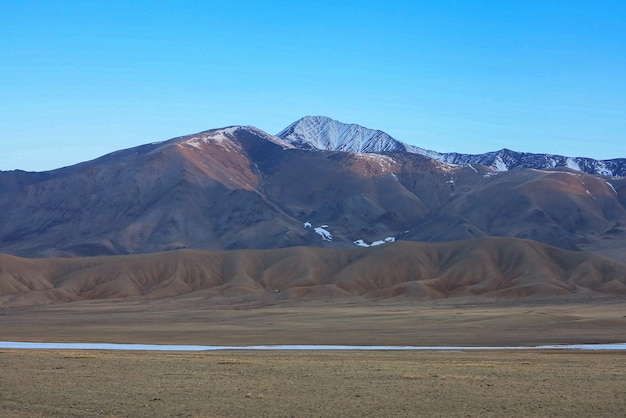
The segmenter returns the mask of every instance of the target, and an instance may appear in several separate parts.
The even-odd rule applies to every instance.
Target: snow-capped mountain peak
[[[559,167],[567,168],[595,175],[608,176],[626,176],[626,159],[598,160],[582,157],[571,157],[559,155],[539,154],[518,152],[507,149],[479,154],[442,153],[425,149],[402,142],[379,130],[372,130],[356,124],[347,124],[322,116],[307,116],[295,122],[279,133],[276,136],[299,149],[340,151],[362,153],[405,152],[423,155],[447,163],[457,165],[465,165],[478,164],[487,166],[497,171],[506,171],[517,168],[551,169]]]
[[[382,131],[369,129],[356,124],[347,124],[322,116],[306,116],[293,123],[276,135],[299,148],[366,153],[375,153],[389,151],[397,151],[423,154],[429,152],[399,141]]]

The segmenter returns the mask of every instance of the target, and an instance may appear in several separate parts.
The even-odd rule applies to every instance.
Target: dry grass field
[[[359,298],[344,298],[295,300],[264,304],[257,301],[248,303],[244,300],[219,303],[200,298],[173,298],[153,301],[140,299],[88,301],[23,308],[0,309],[0,333],[2,340],[14,341],[181,344],[222,345],[309,344],[455,346],[486,346],[591,343],[626,343],[626,304],[623,298],[612,298],[582,302],[569,302],[563,299],[555,300],[494,301],[456,298],[442,301],[369,301]]]
[[[0,354],[0,417],[361,417],[413,417],[417,416],[462,417],[490,416],[593,417],[617,417],[626,415],[626,352],[522,351],[436,352],[171,352],[134,352],[3,350]]]
[[[539,351],[535,350],[450,352],[422,351],[320,351],[112,352],[83,350],[4,350],[0,350],[0,417],[293,417],[536,416],[626,416],[626,352]],[[223,345],[286,344],[409,345],[528,345],[569,343],[626,342],[626,305],[621,297],[580,301],[527,299],[502,301],[454,298],[443,301],[368,301],[360,298],[318,299],[291,301],[210,301],[200,298],[180,297],[153,301],[139,299],[89,301],[0,310],[0,333],[2,341],[99,342]]]

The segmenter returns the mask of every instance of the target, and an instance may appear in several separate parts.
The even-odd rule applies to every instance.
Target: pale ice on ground
[[[221,346],[136,344],[98,343],[52,343],[0,341],[0,349],[54,349],[61,350],[65,349],[78,350],[106,350],[161,351],[205,351],[228,350],[348,350],[379,351],[422,350],[445,351],[493,350],[558,349],[585,350],[626,350],[626,343],[602,344],[541,345],[537,346],[389,346],[381,345],[371,346],[365,345],[361,346],[357,345],[264,345],[242,346]]]

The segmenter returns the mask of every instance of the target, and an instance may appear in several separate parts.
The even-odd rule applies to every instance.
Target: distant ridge
[[[583,157],[571,157],[560,155],[526,153],[518,152],[507,149],[480,154],[442,153],[413,146],[398,140],[381,131],[369,129],[355,124],[347,124],[322,116],[306,116],[293,123],[277,135],[299,148],[354,152],[371,153],[394,151],[414,153],[419,154],[445,162],[458,165],[479,164],[487,166],[499,171],[505,171],[517,168],[548,169],[563,167],[595,175],[614,177],[626,176],[626,158],[619,158],[607,160],[599,160]]]

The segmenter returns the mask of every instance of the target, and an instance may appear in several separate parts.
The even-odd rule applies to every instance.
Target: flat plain
[[[437,301],[413,301],[406,299],[373,301],[361,298],[299,299],[276,300],[268,299],[205,299],[197,297],[179,297],[154,300],[136,299],[111,299],[44,305],[34,307],[0,309],[0,333],[2,340],[16,341],[220,345],[308,344],[454,346],[520,346],[552,344],[599,343],[626,343],[626,300],[622,297],[569,301],[563,297],[554,299],[506,299],[500,301],[476,298],[453,298]]]
[[[148,352],[73,350],[2,350],[0,354],[0,417],[115,417],[348,416],[626,416],[626,351],[598,352],[555,350],[456,351],[270,351]],[[243,300],[207,301],[198,297],[151,300],[89,301],[0,310],[0,334],[3,340],[54,342],[97,342],[223,345],[292,344],[502,346],[579,343],[614,343],[626,341],[626,305],[622,298],[563,301],[530,299],[501,301],[453,298],[442,301],[367,301],[360,298],[343,298],[254,302]]]
[[[2,350],[0,354],[0,415],[8,417],[277,417],[401,417],[434,416],[444,417],[505,416],[617,417],[626,415],[626,352],[518,351],[438,352],[434,351],[373,352],[311,351],[166,352]]]

